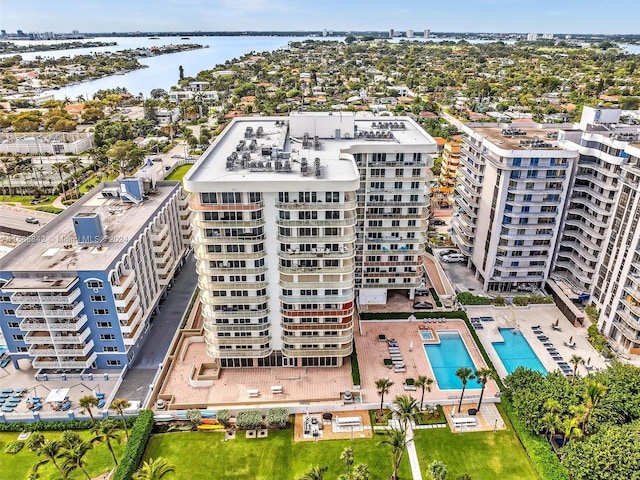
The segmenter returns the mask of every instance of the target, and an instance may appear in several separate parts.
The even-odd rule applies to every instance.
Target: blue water
[[[425,331],[421,331],[420,334],[422,340],[434,340],[433,333],[429,330]]]
[[[436,377],[436,381],[440,390],[458,390],[462,389],[462,381],[454,374],[460,367],[466,367],[475,372],[476,368],[466,347],[459,333],[458,332],[438,331],[438,336],[440,340],[440,344],[423,344],[433,371]],[[475,380],[471,380],[467,385],[467,389],[480,388]]]
[[[547,373],[547,371],[529,344],[520,331],[510,328],[500,328],[499,331],[505,341],[501,342],[491,342],[494,348],[508,373],[510,374],[516,369],[521,366],[536,371]]]

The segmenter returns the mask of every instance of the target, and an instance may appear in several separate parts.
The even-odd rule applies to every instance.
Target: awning
[[[68,395],[69,391],[69,388],[62,388],[58,389],[52,389],[49,393],[44,403],[55,402],[63,402]]]

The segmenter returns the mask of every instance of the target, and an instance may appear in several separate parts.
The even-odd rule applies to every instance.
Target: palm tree
[[[546,400],[543,407],[551,413],[556,413],[561,410],[562,406],[558,400],[551,398]]]
[[[378,393],[381,397],[380,411],[380,415],[382,415],[383,407],[384,395],[389,392],[390,388],[394,384],[388,377],[383,379],[378,379],[375,383]]]
[[[126,420],[124,416],[124,410],[130,407],[130,402],[125,398],[118,398],[113,400],[110,406],[111,410],[116,410],[121,417],[123,426],[127,440],[129,439],[127,426],[126,424]]]
[[[300,478],[300,480],[323,480],[325,474],[328,470],[327,466],[318,467],[320,466],[313,466],[307,473]]]
[[[391,477],[392,480],[397,480],[399,467],[407,444],[406,431],[403,429],[392,428],[386,431],[388,438],[379,443],[386,445],[388,445],[392,448],[393,466],[393,473]]]
[[[143,464],[133,476],[133,480],[160,480],[166,475],[171,472],[175,472],[175,468],[167,463],[165,459],[161,457],[156,459],[150,458],[149,461],[145,461]]]
[[[87,395],[89,396],[84,396],[79,399],[79,406],[83,409],[81,413],[84,413],[86,410],[91,419],[93,427],[95,425],[95,421],[94,417],[92,413],[92,407],[97,407],[99,404],[99,399],[92,395]]]
[[[61,186],[63,198],[66,196],[64,182],[63,174],[69,173],[69,167],[67,163],[58,161],[51,165],[52,173],[59,175],[61,182]]]
[[[391,407],[393,415],[399,419],[405,430],[406,430],[411,421],[415,422],[419,411],[418,402],[409,395],[408,394],[396,397]]]
[[[606,386],[588,377],[585,381],[586,390],[584,395],[586,411],[583,422],[582,429],[583,434],[585,433],[586,425],[589,417],[592,411],[599,403],[605,395],[607,390]]]
[[[424,399],[425,391],[431,392],[431,385],[433,384],[434,380],[428,377],[424,376],[418,376],[418,377],[415,383],[415,387],[421,388],[422,392],[420,404],[420,410],[424,409],[423,408],[423,403]]]
[[[569,363],[573,364],[573,370],[572,385],[575,381],[575,379],[577,375],[577,369],[579,365],[584,363],[584,359],[580,356],[574,353],[569,361]]]
[[[458,411],[460,411],[465,390],[467,384],[470,379],[474,378],[473,372],[470,368],[466,367],[460,367],[454,374],[461,380],[462,384],[462,391],[458,407]]]
[[[105,420],[95,424],[90,431],[94,436],[91,440],[92,443],[97,443],[105,442],[113,458],[116,467],[118,464],[117,458],[111,444],[112,441],[120,442],[120,437],[118,434],[118,426],[111,420]]]
[[[567,418],[560,423],[560,431],[563,437],[563,445],[570,440],[578,437],[581,435],[581,431],[575,418]]]
[[[88,442],[82,442],[69,449],[64,451],[59,457],[64,459],[63,468],[69,472],[77,468],[78,468],[84,473],[88,480],[92,478],[85,469],[86,465],[85,456],[89,450],[93,448],[92,444]]]
[[[558,415],[553,413],[548,412],[543,416],[541,420],[547,436],[550,442],[552,437],[556,432],[560,422]]]
[[[351,468],[354,462],[353,449],[352,447],[348,446],[342,452],[340,456],[340,460],[344,462],[346,466],[346,477],[350,479],[351,473]]]
[[[478,412],[480,410],[486,385],[489,379],[493,378],[493,370],[486,368],[481,368],[474,373],[475,378],[477,378],[482,387],[480,396],[477,407]]]
[[[44,441],[44,442],[41,448],[37,451],[38,456],[45,456],[57,469],[61,475],[62,479],[66,480],[67,476],[66,471],[60,466],[56,460],[60,453],[62,447],[61,442],[48,439]]]

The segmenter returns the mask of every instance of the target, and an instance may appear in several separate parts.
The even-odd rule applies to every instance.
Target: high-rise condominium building
[[[589,298],[600,311],[599,329],[610,339],[614,348],[627,353],[640,354],[640,237],[638,226],[640,215],[640,131],[637,126],[620,124],[620,109],[593,107],[584,107],[581,121],[574,125],[525,127],[466,127],[456,187],[456,213],[452,224],[454,240],[469,257],[469,265],[483,281],[485,290],[502,292],[543,287],[549,278],[563,283],[573,291],[573,299]]]
[[[102,369],[121,370],[133,360],[149,327],[149,323],[160,299],[171,285],[174,274],[183,262],[185,253],[190,246],[190,228],[188,199],[178,182],[157,182],[141,178],[129,178],[102,184],[40,229],[0,260],[0,327],[16,366],[21,359],[29,359],[39,378],[47,379],[57,375],[76,376]]]
[[[224,367],[283,366],[339,366],[352,349],[354,303],[385,303],[388,289],[400,289],[411,295],[420,284],[421,258],[424,249],[427,212],[425,190],[426,170],[431,164],[436,142],[409,118],[356,117],[346,113],[301,113],[283,117],[256,117],[235,119],[205,153],[185,179],[186,188],[193,193],[191,202],[194,232],[194,250],[197,261],[208,352]]]

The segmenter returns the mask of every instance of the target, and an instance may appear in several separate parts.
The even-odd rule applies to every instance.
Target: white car
[[[449,254],[451,255],[446,255],[442,257],[442,260],[446,263],[453,263],[457,262],[462,263],[466,262],[466,258],[464,255],[460,254]]]

